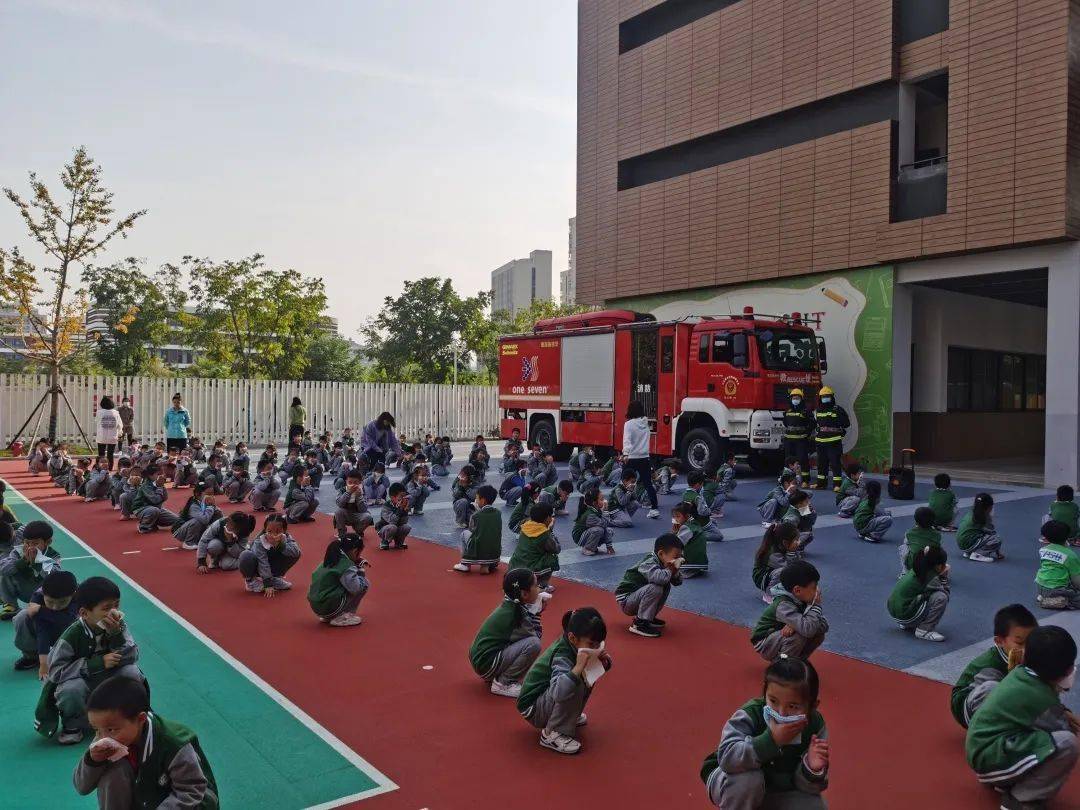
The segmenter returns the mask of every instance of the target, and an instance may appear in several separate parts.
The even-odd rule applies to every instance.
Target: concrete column
[[[895,284],[893,290],[893,304],[892,313],[893,323],[892,374],[892,409],[894,413],[910,412],[912,403],[911,395],[912,371],[911,364],[912,318],[913,297],[911,288],[900,284]]]
[[[1048,267],[1047,355],[1045,473],[1045,485],[1051,487],[1066,483],[1076,486],[1080,476],[1080,331],[1077,326],[1077,314],[1080,310],[1080,248],[1075,244]]]

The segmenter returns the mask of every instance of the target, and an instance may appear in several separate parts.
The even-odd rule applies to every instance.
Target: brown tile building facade
[[[1063,0],[945,0],[946,28],[901,45],[904,5],[933,6],[877,0],[741,0],[736,2],[584,0],[579,4],[579,88],[577,300],[596,304],[613,298],[833,270],[1073,237],[1080,233],[1077,205],[1068,206],[1069,165],[1070,91],[1069,30],[1080,4]],[[881,120],[768,150],[769,124],[784,114],[809,124],[821,103],[871,86],[899,87],[932,76],[947,76],[947,147],[940,156],[948,174],[945,213],[896,220],[900,109]],[[713,135],[742,131],[754,123],[763,125],[746,135],[748,155],[625,188],[619,175],[632,159]],[[675,5],[695,6],[702,15],[665,33],[661,11]],[[628,27],[644,18],[645,33],[626,43]]]
[[[726,310],[740,293],[776,303],[765,291],[821,293],[826,279],[868,291],[858,273],[873,273],[880,294],[873,317],[831,316],[833,329],[846,317],[847,331],[829,342],[857,347],[850,368],[835,353],[831,359],[860,422],[860,449],[873,427],[875,448],[914,445],[924,460],[962,460],[1003,456],[1045,457],[1046,480],[1075,483],[1080,476],[1080,346],[1076,315],[1080,306],[1080,0],[578,0],[577,301],[647,310],[667,317]],[[891,344],[891,357],[875,355],[866,332],[871,319],[884,330],[872,340]],[[889,450],[877,450],[875,465],[888,463]]]

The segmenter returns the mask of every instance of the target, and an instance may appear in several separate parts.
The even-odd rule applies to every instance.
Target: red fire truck
[[[791,388],[802,388],[808,402],[813,402],[827,367],[824,340],[816,336],[810,322],[798,313],[781,316],[757,316],[749,306],[742,315],[658,321],[651,315],[624,310],[606,310],[538,321],[531,332],[499,339],[499,401],[502,437],[508,438],[515,427],[532,442],[565,457],[574,445],[620,450],[625,411],[631,398],[641,400],[652,428],[651,451],[658,456],[679,455],[691,470],[716,465],[727,449],[745,457],[759,470],[772,466],[782,451],[783,413]]]

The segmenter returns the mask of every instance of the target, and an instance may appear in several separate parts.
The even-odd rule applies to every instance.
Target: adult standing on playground
[[[117,447],[118,438],[121,434],[122,426],[121,416],[112,399],[108,395],[101,397],[96,417],[96,427],[97,457],[107,457],[108,469],[112,470],[114,454]]]
[[[814,427],[814,416],[805,403],[803,389],[795,388],[789,392],[789,408],[785,411],[783,420],[785,457],[795,457],[799,462],[803,475],[809,476],[809,452],[810,440]]]
[[[834,390],[825,385],[819,392],[819,405],[814,414],[816,429],[817,470],[814,488],[821,489],[828,488],[828,476],[831,468],[833,490],[839,491],[842,478],[841,460],[843,451],[842,441],[850,424],[849,417],[845,410],[836,403]]]
[[[122,403],[118,411],[121,421],[121,430],[118,436],[117,448],[122,449],[125,437],[126,437],[130,448],[135,442],[133,427],[134,411],[130,404],[129,397],[125,395],[122,399]]]
[[[191,433],[191,420],[190,413],[182,404],[181,393],[174,393],[172,400],[172,407],[165,412],[163,423],[165,430],[167,448],[182,450],[186,448],[188,438]]]
[[[298,396],[294,396],[289,411],[289,426],[288,445],[292,444],[293,437],[298,435],[302,437],[306,429],[307,419],[307,412]]]
[[[659,518],[657,494],[652,480],[651,456],[649,451],[650,431],[643,404],[637,400],[631,400],[628,405],[624,426],[622,451],[627,457],[627,468],[634,470],[638,477],[638,481],[645,489],[651,508],[647,514],[649,518]]]
[[[391,451],[400,456],[401,452],[400,443],[394,431],[396,424],[394,417],[388,412],[384,412],[364,427],[361,437],[361,452],[367,459],[371,467],[378,463],[386,463],[387,453]]]

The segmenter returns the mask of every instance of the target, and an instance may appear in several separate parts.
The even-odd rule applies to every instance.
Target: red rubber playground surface
[[[666,637],[653,641],[630,635],[610,593],[562,580],[545,616],[545,647],[554,638],[563,610],[588,604],[600,608],[609,624],[608,648],[615,663],[590,700],[581,755],[562,757],[537,746],[537,733],[516,713],[513,701],[492,696],[472,672],[465,654],[476,628],[502,596],[497,577],[455,574],[449,569],[456,559],[451,549],[415,540],[405,552],[380,552],[368,545],[372,588],[361,609],[364,625],[347,630],[317,624],[304,599],[307,582],[332,532],[328,516],[292,529],[304,553],[290,575],[296,589],[271,600],[245,593],[238,574],[196,575],[191,552],[161,550],[173,544],[169,532],[141,536],[105,503],[86,504],[27,474],[23,462],[4,462],[0,473],[11,485],[288,698],[400,787],[349,806],[379,809],[498,808],[520,806],[573,806],[645,808],[700,808],[709,806],[698,773],[702,758],[716,745],[725,720],[737,706],[760,692],[763,663],[749,646],[746,630],[693,614],[668,610]],[[950,718],[946,685],[821,651],[813,657],[822,679],[822,706],[832,743],[831,785],[825,796],[831,808],[997,808],[996,795],[976,783],[963,758],[963,734]],[[1053,806],[1080,808],[1080,778],[1075,774]],[[228,762],[214,762],[215,771],[229,768]]]

